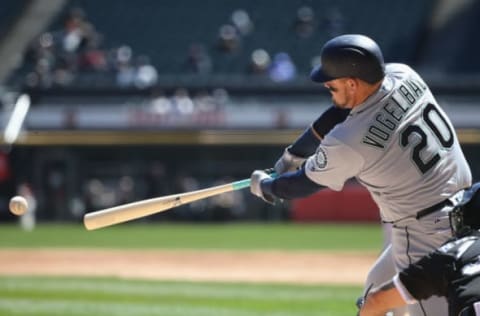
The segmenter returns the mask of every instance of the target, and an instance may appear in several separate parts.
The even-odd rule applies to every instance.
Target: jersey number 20
[[[423,174],[427,173],[440,159],[439,151],[441,147],[446,149],[451,148],[454,142],[454,135],[447,121],[439,110],[433,105],[433,104],[429,104],[423,109],[422,116],[426,126],[414,124],[410,125],[401,132],[400,142],[402,147],[405,148],[410,145],[413,145],[412,155],[412,159],[415,164],[422,173]],[[429,139],[427,132],[424,130],[428,127],[438,141],[438,151],[433,154],[430,158],[422,158],[421,154],[427,146]],[[412,142],[415,144],[411,144],[411,137],[414,134],[421,138]]]

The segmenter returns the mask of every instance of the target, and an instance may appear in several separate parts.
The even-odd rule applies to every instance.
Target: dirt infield
[[[343,284],[362,284],[369,268],[376,258],[375,254],[352,253],[298,252],[268,251],[173,251],[157,250],[140,251],[73,249],[0,249],[0,275],[34,275],[57,276],[108,276],[126,278],[169,280],[200,281],[257,282],[270,282],[316,284],[326,283]]]

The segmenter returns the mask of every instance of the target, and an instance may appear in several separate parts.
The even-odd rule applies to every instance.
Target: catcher
[[[455,208],[450,217],[456,237],[400,272],[391,280],[370,291],[359,305],[360,309],[359,316],[383,316],[391,309],[436,295],[446,297],[448,301],[450,316],[469,316],[480,315],[480,230],[480,183],[476,183],[466,192],[463,199]]]

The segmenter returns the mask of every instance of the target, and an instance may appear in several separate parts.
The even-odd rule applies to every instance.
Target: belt
[[[446,199],[434,205],[417,212],[416,217],[417,220],[422,218],[430,214],[435,212],[435,211],[439,210],[448,205],[453,205],[453,203],[449,200],[451,199]]]

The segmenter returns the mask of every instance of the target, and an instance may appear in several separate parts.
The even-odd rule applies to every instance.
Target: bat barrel
[[[138,218],[153,214],[163,210],[169,209],[181,204],[179,195],[175,195],[173,196],[168,196],[140,201],[122,205],[94,212],[88,213],[84,216],[84,224],[87,230],[92,230],[125,222]]]

